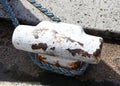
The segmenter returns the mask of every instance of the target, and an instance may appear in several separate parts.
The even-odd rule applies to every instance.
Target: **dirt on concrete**
[[[43,70],[33,63],[30,58],[27,52],[16,50],[13,46],[11,42],[11,39],[14,28],[10,22],[2,20],[0,20],[0,85],[2,86],[7,85],[16,86],[20,85],[29,86],[36,86],[40,85],[45,86],[80,86],[107,86],[105,85],[114,86],[119,86],[120,84],[120,43],[118,40],[117,42],[111,40],[107,42],[105,38],[105,43],[103,44],[102,55],[102,59],[99,64],[95,65],[90,65],[83,76],[72,77],[68,77],[54,73]]]

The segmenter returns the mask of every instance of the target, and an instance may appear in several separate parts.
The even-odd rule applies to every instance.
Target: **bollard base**
[[[54,65],[49,63],[43,62],[36,58],[36,55],[33,53],[29,53],[29,55],[34,63],[40,67],[40,68],[53,72],[67,76],[74,77],[75,76],[79,76],[83,75],[85,71],[89,64],[84,62],[82,64],[79,68],[75,69],[72,69],[64,67],[61,66],[57,67]]]

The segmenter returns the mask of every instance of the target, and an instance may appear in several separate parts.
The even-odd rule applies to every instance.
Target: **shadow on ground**
[[[117,71],[115,71],[103,61],[96,65],[90,65],[87,70],[85,74],[82,76],[72,77],[68,77],[54,73],[46,71],[41,70],[39,67],[34,64],[33,63],[29,57],[28,59],[28,56],[26,52],[21,51],[17,50],[12,46],[11,41],[11,36],[13,31],[13,27],[10,22],[7,25],[6,22],[8,23],[8,21],[5,21],[3,19],[1,24],[0,22],[0,52],[1,50],[0,57],[0,81],[18,82],[28,82],[32,84],[33,85],[41,85],[58,86],[94,86],[107,86],[105,85],[114,86],[119,86],[120,84],[120,75],[115,72]],[[33,71],[37,71],[38,76],[35,76],[30,73],[31,72],[35,72]],[[19,68],[25,69],[27,70],[23,71]],[[20,67],[23,66],[25,67]],[[22,55],[22,59],[21,57]],[[3,51],[5,52],[2,52]],[[120,72],[120,69],[119,70]]]
[[[0,69],[3,69],[1,70],[0,71],[0,81],[4,81],[19,82],[28,82],[32,84],[33,85],[41,85],[39,84],[43,85],[56,86],[107,86],[105,85],[114,86],[119,86],[120,84],[118,81],[109,81],[105,79],[108,78],[110,76],[112,75],[110,74],[114,75],[110,78],[113,79],[120,77],[120,75],[119,75],[116,73],[105,64],[106,63],[101,62],[99,65],[92,67],[94,66],[91,66],[88,68],[86,73],[84,74],[86,75],[81,76],[77,76],[77,78],[75,77],[68,77],[54,73],[53,73],[46,71],[39,73],[39,76],[38,77],[34,77],[26,73],[19,70],[13,70],[12,68],[9,70],[5,69],[1,63],[0,64]],[[101,74],[106,77],[102,78],[104,77],[102,77],[100,82],[97,82],[95,79],[94,77],[94,79],[89,76],[92,76],[88,74],[91,74],[92,71],[94,73],[91,75],[94,75],[95,69],[96,70],[101,67],[98,66],[102,66],[105,67],[101,69],[107,70],[102,73]],[[97,74],[97,75],[96,77],[102,76],[96,73],[95,74]],[[108,72],[109,73],[104,73],[104,72]],[[103,74],[108,74],[106,75]],[[38,83],[35,82],[40,82]]]

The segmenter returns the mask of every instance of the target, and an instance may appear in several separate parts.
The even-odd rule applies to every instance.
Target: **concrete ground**
[[[83,27],[88,31],[93,34],[102,36],[107,38],[116,39],[120,39],[120,18],[120,0],[53,0],[55,1],[47,0],[36,0],[37,2],[42,4],[42,6],[47,8],[48,10],[52,12],[64,22],[81,25]],[[10,5],[13,11],[18,19],[25,23],[33,24],[37,24],[41,21],[45,20],[49,20],[49,21],[51,20],[47,17],[41,12],[36,8],[27,1],[29,0],[8,0],[8,2]],[[1,0],[0,3],[0,17],[3,18],[8,18],[8,17],[5,12],[3,7],[1,4]]]
[[[120,84],[120,41],[110,40],[104,39],[105,43],[103,45],[102,55],[102,59],[100,63],[96,65],[90,65],[87,70],[85,74],[82,76],[77,77],[73,78],[72,77],[68,77],[54,73],[49,72],[41,69],[31,61],[30,57],[29,57],[27,52],[17,50],[12,46],[11,41],[12,31],[13,33],[14,28],[11,23],[12,22],[6,21],[1,19],[0,22],[0,86],[41,86],[107,86],[105,85],[114,86],[119,86]]]

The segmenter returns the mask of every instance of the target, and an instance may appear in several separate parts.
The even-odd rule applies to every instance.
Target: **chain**
[[[48,9],[44,8],[42,5],[37,2],[35,1],[37,0],[28,0],[28,2],[29,2],[37,8],[47,16],[53,20],[53,21],[57,22],[61,22],[60,18],[56,17],[53,13],[48,11]]]

